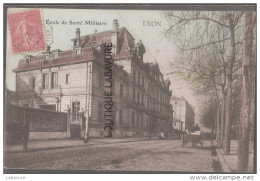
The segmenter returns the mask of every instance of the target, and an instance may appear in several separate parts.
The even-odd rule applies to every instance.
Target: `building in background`
[[[104,120],[104,70],[103,43],[112,43],[113,61],[112,71],[113,75],[112,83],[113,99],[113,136],[157,135],[162,131],[167,133],[172,126],[173,118],[173,111],[170,101],[172,93],[169,89],[170,85],[169,79],[164,80],[157,63],[144,63],[143,56],[146,51],[142,41],[136,42],[130,32],[125,27],[119,28],[118,20],[114,20],[112,30],[85,35],[81,36],[79,27],[76,30],[75,38],[71,39],[73,49],[62,51],[58,49],[52,51],[50,46],[46,51],[37,56],[27,56],[19,62],[18,67],[14,71],[16,74],[16,93],[19,99],[19,105],[64,112],[68,112],[70,114],[69,118],[71,123],[81,125],[82,129],[86,128],[82,114],[89,120],[89,130],[90,136],[103,136]]]
[[[194,109],[195,108],[191,105],[190,105],[188,101],[184,98],[183,97],[179,98],[172,96],[171,99],[171,103],[173,107],[173,128],[178,130],[185,131],[186,129],[191,130],[193,129],[195,116]]]

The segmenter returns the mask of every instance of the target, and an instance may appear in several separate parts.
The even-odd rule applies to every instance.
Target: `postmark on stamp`
[[[20,53],[24,53],[33,51],[37,51],[44,50],[46,46],[45,43],[44,29],[43,27],[41,14],[40,9],[32,9],[34,10],[30,10],[22,12],[8,14],[8,22],[11,36],[13,53],[15,54]]]

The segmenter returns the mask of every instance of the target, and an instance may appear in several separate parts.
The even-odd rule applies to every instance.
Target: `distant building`
[[[184,131],[187,129],[190,130],[193,128],[194,124],[195,113],[194,112],[194,107],[191,105],[189,103],[185,98],[181,97],[182,98],[172,97],[171,99],[171,103],[173,107],[173,128],[176,129]]]
[[[89,124],[90,136],[103,136],[104,120],[104,61],[102,49],[102,43],[113,43],[112,55],[114,64],[112,68],[113,76],[113,116],[114,124],[113,126],[114,136],[130,136],[139,135],[158,134],[162,131],[166,132],[171,128],[173,116],[170,102],[170,98],[172,93],[169,89],[171,83],[168,79],[164,80],[159,68],[158,64],[144,63],[143,56],[145,52],[145,48],[141,41],[137,43],[129,31],[125,27],[119,28],[118,21],[114,20],[112,30],[81,36],[79,27],[77,28],[75,38],[71,39],[73,47],[71,50],[62,51],[57,49],[52,51],[49,46],[46,51],[35,57],[27,56],[19,62],[18,67],[14,71],[16,74],[16,90],[20,105],[52,110],[64,112],[68,110],[71,114],[71,122],[78,123],[80,112],[84,112],[89,119]],[[35,99],[26,100],[26,96],[32,97]],[[26,91],[27,95],[22,96]],[[81,122],[78,124],[85,124]]]

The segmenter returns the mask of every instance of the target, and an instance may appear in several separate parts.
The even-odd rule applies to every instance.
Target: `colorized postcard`
[[[4,9],[5,31],[4,61],[5,69],[4,136],[4,173],[56,173],[60,171],[87,173],[207,173],[256,173],[256,4],[210,6],[206,5],[139,5],[62,5],[15,5],[5,4]]]

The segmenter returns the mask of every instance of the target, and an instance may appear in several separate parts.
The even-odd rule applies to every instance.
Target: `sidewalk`
[[[217,155],[219,159],[220,164],[222,168],[222,171],[227,173],[236,172],[237,168],[237,163],[238,157],[237,153],[238,145],[238,141],[236,140],[231,140],[230,153],[230,155],[225,155],[220,147],[219,149],[218,147],[217,151]],[[252,142],[250,142],[249,149],[249,160],[248,169],[248,173],[253,173],[253,158],[254,160],[253,153],[254,148]]]
[[[95,145],[113,144],[116,143],[134,142],[137,141],[147,141],[150,139],[147,137],[133,137],[129,138],[90,138],[89,142],[84,144],[83,140],[74,140],[70,139],[62,140],[49,140],[29,141],[27,153],[29,151],[33,151],[48,150],[66,148],[79,147]],[[6,153],[24,152],[22,145],[5,145],[4,149]],[[153,138],[151,139],[155,139],[157,138]]]

